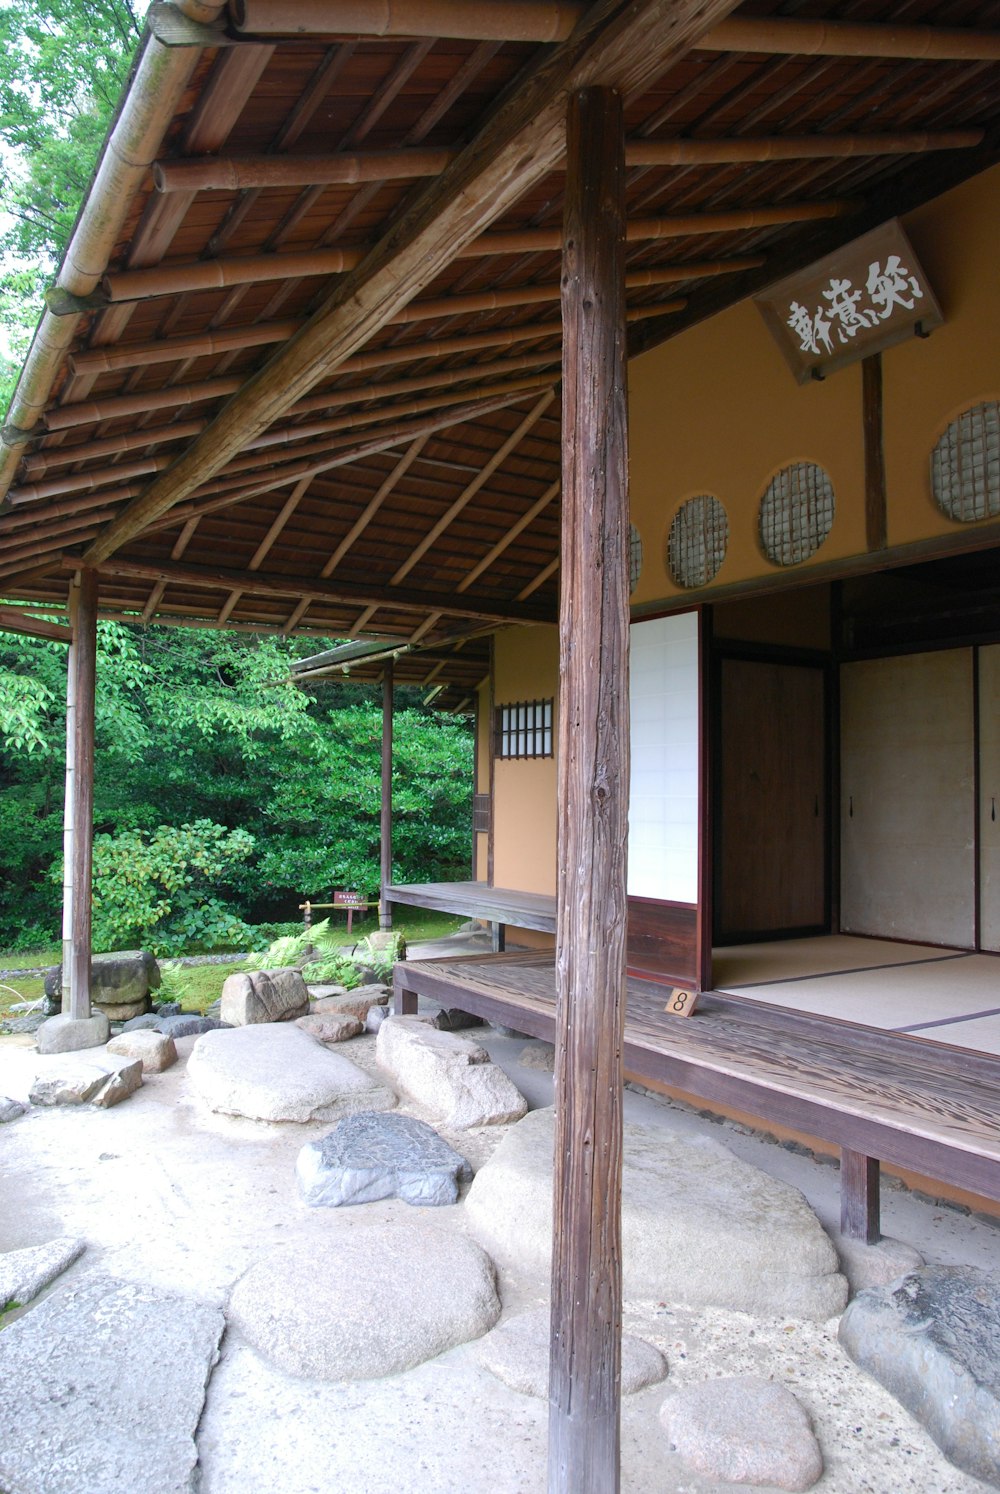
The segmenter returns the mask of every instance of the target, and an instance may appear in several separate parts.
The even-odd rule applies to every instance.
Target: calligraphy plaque
[[[942,312],[899,221],[894,219],[753,297],[799,384],[824,375],[943,323]]]

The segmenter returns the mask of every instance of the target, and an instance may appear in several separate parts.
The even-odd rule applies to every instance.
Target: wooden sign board
[[[359,892],[343,890],[345,891],[333,891],[333,906],[340,908],[366,909],[370,906],[368,901]]]
[[[753,297],[799,384],[820,377],[889,347],[917,333],[924,333],[944,322],[942,312],[899,221],[894,219]]]
[[[685,1017],[692,1015],[697,1004],[699,992],[675,986],[671,991],[665,1009],[668,1014]]]

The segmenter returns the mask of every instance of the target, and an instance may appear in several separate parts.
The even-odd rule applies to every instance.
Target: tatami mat
[[[847,935],[833,935],[821,937],[727,946],[713,953],[713,985],[720,990],[820,975],[954,958],[955,950]]]
[[[882,950],[906,950],[910,959],[861,969],[834,969],[802,978],[777,973],[770,982],[736,986],[714,981],[716,988],[785,1008],[923,1036],[933,1040],[1000,1054],[1000,956],[929,950],[883,943]],[[781,959],[782,945],[760,946],[776,957],[771,969],[785,971],[799,963],[797,956]],[[836,940],[830,943],[869,945],[875,941]],[[797,944],[822,945],[822,941],[793,941]],[[834,958],[848,954],[848,950],[834,951]],[[756,968],[763,970],[765,961],[759,960]]]

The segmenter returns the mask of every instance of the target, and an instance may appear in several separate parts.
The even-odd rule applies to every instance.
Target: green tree
[[[140,32],[145,3],[135,6],[128,0],[0,0],[0,412],[6,409],[41,306],[41,295],[62,257],[111,120]]]

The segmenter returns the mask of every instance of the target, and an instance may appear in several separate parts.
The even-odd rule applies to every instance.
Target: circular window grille
[[[634,592],[641,574],[643,559],[643,545],[640,533],[633,523],[630,527],[630,594]]]
[[[817,551],[829,533],[833,521],[835,504],[833,487],[828,474],[815,463],[797,463],[784,468],[770,483],[761,501],[759,520],[761,544],[767,557],[778,565],[792,565],[807,559]]]
[[[700,495],[685,502],[676,513],[670,528],[668,540],[668,565],[671,576],[678,585],[688,588],[704,587],[714,579],[725,557],[729,535],[727,514],[721,502],[712,495]]]
[[[958,522],[971,522],[1000,514],[1000,405],[992,402],[978,405],[962,414],[948,426],[933,450],[931,462],[932,488],[936,503],[944,514]]]

